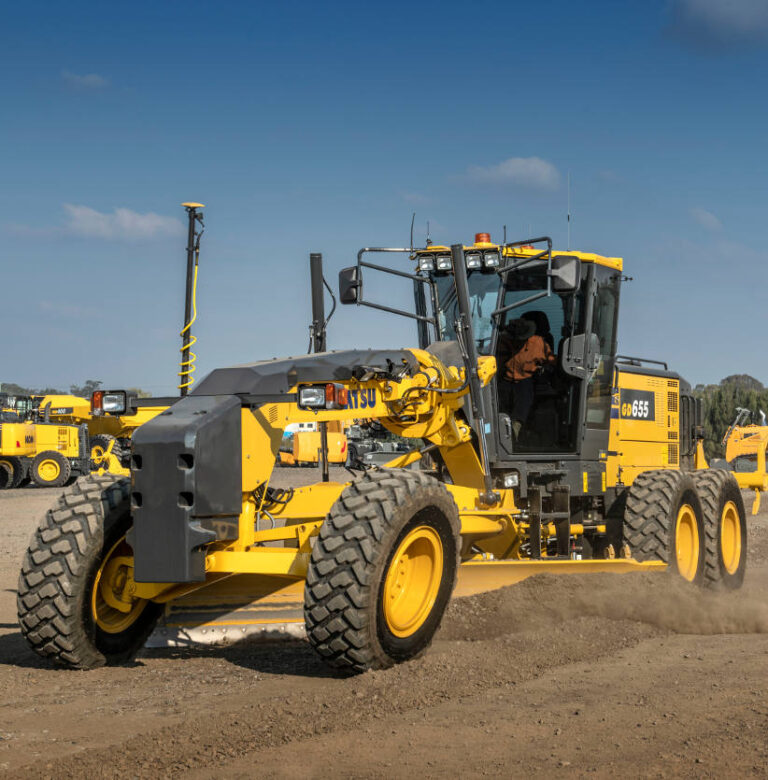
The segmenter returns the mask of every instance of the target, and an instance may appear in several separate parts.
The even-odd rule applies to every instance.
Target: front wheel
[[[451,495],[437,480],[420,472],[391,469],[368,472],[344,489],[322,526],[311,557],[305,589],[305,623],[310,643],[328,665],[354,673],[389,667],[419,655],[431,643],[455,586],[459,553],[459,512]]]
[[[158,619],[163,606],[130,596],[133,577],[133,553],[124,538],[131,525],[129,505],[130,480],[92,475],[78,481],[64,492],[52,509],[48,511],[34,535],[24,559],[18,585],[17,608],[22,634],[37,653],[59,665],[81,669],[125,663],[138,652]]]

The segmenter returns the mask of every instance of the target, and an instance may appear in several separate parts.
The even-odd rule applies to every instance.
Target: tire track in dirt
[[[176,775],[217,766],[264,749],[337,732],[355,731],[370,723],[502,691],[512,692],[518,685],[579,662],[598,663],[648,639],[667,635],[680,615],[690,615],[686,628],[702,634],[768,631],[768,616],[757,599],[737,600],[730,594],[707,594],[662,575],[634,574],[609,578],[604,575],[576,575],[565,578],[543,575],[501,591],[458,600],[450,606],[440,638],[424,658],[392,669],[351,678],[312,679],[306,676],[326,673],[307,645],[300,643],[257,648],[251,657],[243,646],[232,661],[269,669],[267,653],[291,656],[297,667],[297,675],[280,674],[265,685],[258,681],[244,689],[234,686],[216,711],[190,712],[185,720],[145,733],[135,734],[111,747],[87,750],[54,763],[39,761],[14,774],[18,777],[100,777]]]

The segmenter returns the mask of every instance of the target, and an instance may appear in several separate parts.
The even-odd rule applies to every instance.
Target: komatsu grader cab
[[[727,471],[704,468],[700,411],[687,383],[664,364],[617,355],[617,328],[623,260],[574,251],[556,252],[547,238],[497,245],[481,233],[472,245],[428,246],[421,249],[365,248],[339,278],[340,301],[411,317],[416,323],[418,348],[330,351],[214,370],[189,393],[133,433],[129,478],[91,477],[77,482],[42,521],[24,561],[17,595],[22,631],[37,653],[78,669],[125,661],[138,651],[152,632],[182,641],[198,631],[222,638],[245,635],[249,620],[262,631],[275,627],[306,635],[313,649],[331,666],[351,672],[382,668],[414,657],[430,644],[451,596],[502,587],[537,573],[671,571],[691,582],[736,587],[743,581],[746,553],[745,511],[738,485]],[[270,483],[284,429],[290,424],[342,420],[364,415],[413,442],[413,448],[382,467],[358,471],[346,482],[323,481],[305,488],[279,489]],[[399,309],[369,298],[372,275],[394,274],[414,286],[414,303]],[[509,361],[536,335],[545,356],[540,368],[516,380]],[[373,255],[401,258],[387,265],[372,262]]]

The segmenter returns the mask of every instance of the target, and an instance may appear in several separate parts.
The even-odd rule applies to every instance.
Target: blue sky
[[[198,296],[198,378],[214,367],[305,351],[309,316],[308,252],[321,250],[331,282],[363,245],[407,245],[411,213],[416,210],[417,239],[423,239],[427,220],[439,242],[470,241],[476,231],[548,234],[565,246],[566,174],[572,178],[572,247],[622,257],[633,281],[623,289],[620,351],[668,361],[693,383],[717,381],[727,374],[747,372],[768,384],[763,345],[767,321],[768,6],[761,0],[675,0],[612,2],[335,3],[137,2],[126,5],[101,3],[27,3],[6,7],[0,37],[0,139],[3,155],[0,218],[2,285],[0,381],[64,386],[93,377],[110,386],[141,386],[159,395],[173,390],[183,306],[185,199],[207,204]],[[411,321],[346,306],[330,324],[329,347],[414,345]],[[409,305],[406,289],[381,286],[382,296]]]

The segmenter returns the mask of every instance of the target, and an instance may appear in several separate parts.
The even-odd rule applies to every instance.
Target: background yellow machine
[[[93,472],[127,474],[127,455],[131,435],[134,430],[164,410],[174,399],[139,399],[125,390],[107,391],[96,391],[92,400],[70,395],[47,395],[38,399],[37,408],[22,414],[8,412],[0,423],[0,489],[22,487],[30,481],[41,487],[54,487],[64,485],[72,479]]]
[[[0,426],[0,489],[19,487],[29,480],[42,487],[57,487],[63,485],[73,478],[90,473],[90,454],[87,427],[64,423],[42,422],[23,422],[9,423],[3,422]]]
[[[299,430],[283,437],[279,452],[279,462],[285,466],[316,466],[322,458],[322,432],[315,430]],[[347,460],[347,438],[343,431],[344,421],[335,421],[327,424],[327,459],[330,464],[345,464]]]
[[[17,590],[21,632],[38,653],[66,666],[86,668],[129,660],[156,627],[181,639],[199,627],[220,636],[273,626],[303,627],[311,646],[327,664],[354,673],[411,659],[429,645],[452,593],[470,593],[510,584],[537,573],[671,571],[694,583],[737,588],[743,580],[746,556],[745,512],[738,484],[727,471],[704,468],[699,407],[686,381],[665,366],[616,354],[622,260],[588,253],[554,251],[548,238],[497,245],[482,233],[468,246],[360,250],[357,263],[339,274],[340,301],[409,316],[417,323],[417,348],[326,352],[215,370],[191,392],[135,431],[131,441],[130,478],[90,477],[75,483],[43,520],[24,560]],[[304,488],[278,489],[270,483],[284,429],[294,423],[341,421],[363,414],[413,442],[413,450],[344,484],[325,479]],[[557,358],[525,386],[506,387],[504,341],[526,317]],[[415,290],[414,309],[400,309],[365,299],[363,275],[384,272],[406,280]],[[400,268],[370,262],[371,253],[406,255],[413,266]],[[45,568],[63,556],[78,564],[61,574]],[[316,310],[323,286],[313,284],[313,305]],[[524,416],[515,404],[530,391]],[[430,469],[408,470],[428,457]]]
[[[89,420],[88,424],[91,444],[91,457],[95,469],[105,469],[111,473],[118,473],[127,468],[127,460],[130,448],[130,438],[135,430],[162,412],[177,399],[173,398],[140,398],[134,393],[124,390],[96,390],[92,395],[89,405]]]
[[[768,472],[766,468],[766,453],[768,449],[768,426],[765,413],[754,414],[750,409],[737,408],[736,418],[724,435],[722,443],[725,448],[725,460],[713,461],[713,467],[730,470],[741,488],[754,491],[752,514],[757,514],[759,510],[761,492],[768,490]]]

